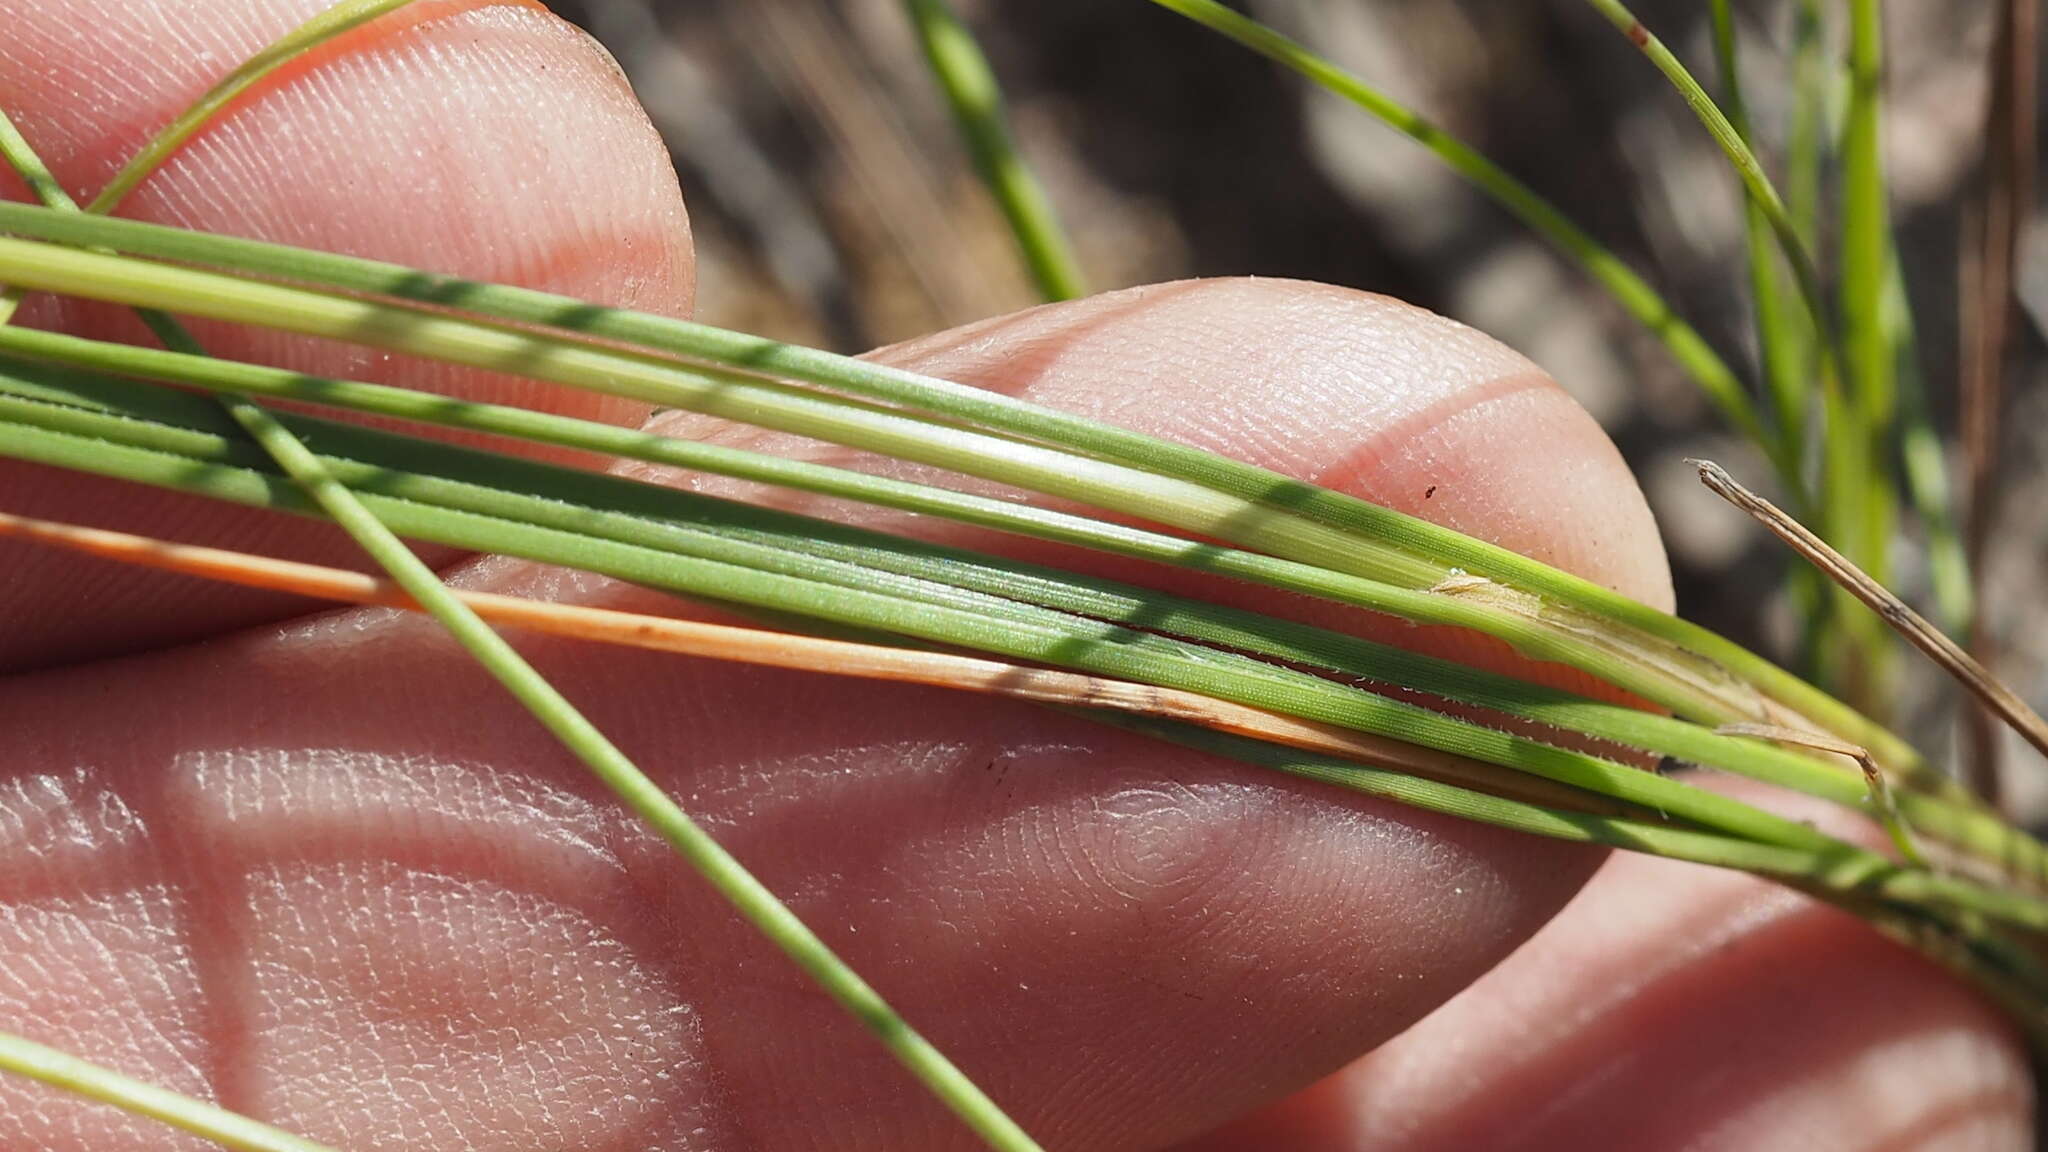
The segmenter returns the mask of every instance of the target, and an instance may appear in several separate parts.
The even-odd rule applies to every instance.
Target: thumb
[[[342,36],[258,86],[179,151],[116,210],[123,216],[383,259],[468,277],[520,284],[634,309],[686,315],[693,287],[688,226],[668,156],[612,60],[581,33],[525,0],[424,0]],[[0,0],[0,102],[68,190],[82,201],[97,192],[155,133],[234,66],[326,6],[329,0]],[[0,672],[164,645],[309,608],[295,599],[92,565],[0,542],[10,595],[0,610]],[[0,489],[9,510],[337,564],[360,564],[354,545],[332,527],[36,466],[0,461]],[[279,334],[195,323],[194,332],[215,355],[624,422],[645,414],[632,403]],[[21,322],[108,339],[148,341],[138,321],[121,309],[32,297]],[[0,196],[29,199],[20,180],[0,171]]]

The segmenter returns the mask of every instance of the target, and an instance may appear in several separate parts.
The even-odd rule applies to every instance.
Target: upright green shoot
[[[1954,505],[1954,489],[1948,478],[1940,436],[1934,424],[1926,377],[1919,362],[1915,327],[1894,242],[1883,306],[1883,320],[1898,382],[1897,456],[1906,493],[1926,535],[1928,576],[1935,621],[1952,637],[1968,634],[1975,609],[1971,567]]]
[[[1797,506],[1804,506],[1811,497],[1803,484],[1793,487],[1789,481],[1804,476],[1805,411],[1813,368],[1812,343],[1814,332],[1810,314],[1794,300],[1786,300],[1783,256],[1773,239],[1770,221],[1763,207],[1745,190],[1744,212],[1746,256],[1763,382],[1770,401],[1772,443],[1768,447],[1773,458],[1789,462],[1792,477],[1780,476]],[[1712,0],[1711,10],[1716,55],[1728,118],[1741,138],[1753,147],[1753,135],[1740,75],[1739,42],[1730,0]]]
[[[945,0],[903,0],[933,74],[943,92],[976,169],[1004,215],[1041,296],[1050,301],[1073,299],[1086,293],[1084,276],[1044,189],[1018,151],[1010,130],[998,81],[970,31]]]
[[[1878,134],[1880,92],[1878,0],[1856,0],[1851,5],[1850,95],[1843,142],[1842,254],[1838,316],[1828,309],[1808,242],[1740,131],[1669,50],[1618,0],[1587,0],[1662,71],[1709,131],[1748,190],[1750,204],[1769,221],[1810,310],[1818,353],[1817,375],[1827,420],[1822,457],[1818,519],[1825,533],[1881,578],[1886,578],[1898,487],[1889,450],[1898,415],[1896,364],[1901,345],[1899,324],[1887,325],[1884,300],[1893,262]],[[1833,651],[1827,654],[1850,699],[1880,718],[1890,710],[1889,678],[1895,647],[1882,625],[1836,593],[1826,611],[1835,626]],[[1936,500],[1939,489],[1920,474],[1912,490],[1924,503]],[[1732,33],[1716,37],[1724,60],[1732,55]],[[1801,19],[1801,35],[1816,35],[1805,14]],[[1794,402],[1786,395],[1776,405],[1789,413]],[[1810,605],[1817,610],[1826,600],[1815,596]]]
[[[1898,415],[1895,326],[1887,323],[1886,292],[1895,272],[1881,144],[1881,49],[1880,0],[1849,0],[1849,91],[1842,143],[1839,288],[1844,390],[1840,424],[1831,424],[1827,441],[1827,494],[1832,503],[1828,526],[1840,549],[1880,583],[1890,583],[1890,551],[1896,514],[1889,439]],[[1859,696],[1872,701],[1886,700],[1890,646],[1879,637],[1865,647],[1868,662],[1855,674],[1868,678]]]
[[[1830,327],[1818,265],[1801,237],[1775,186],[1746,140],[1702,86],[1659,38],[1619,0],[1586,0],[1589,4],[1641,51],[1676,90],[1716,142],[1743,183],[1751,203],[1761,211],[1777,239],[1820,331],[1827,332]]]
[[[1787,135],[1785,198],[1792,225],[1809,251],[1818,250],[1823,176],[1831,155],[1831,139],[1827,130],[1836,73],[1827,51],[1827,26],[1823,0],[1797,0],[1794,6],[1790,66],[1791,103]]]

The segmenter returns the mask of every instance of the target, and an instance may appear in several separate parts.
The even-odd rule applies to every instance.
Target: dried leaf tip
[[[2043,755],[2048,757],[2048,722],[1951,638],[1790,515],[1740,484],[1723,468],[1712,461],[1689,459],[1709,489],[1756,518],[1802,557],[1855,596],[1981,700]]]
[[[1877,818],[1903,859],[1915,867],[1926,867],[1926,860],[1915,843],[1899,810],[1884,772],[1865,748],[1829,735],[1773,725],[1734,723],[1718,726],[1717,732],[1724,735],[1741,736],[1804,747],[1853,759],[1862,771]]]

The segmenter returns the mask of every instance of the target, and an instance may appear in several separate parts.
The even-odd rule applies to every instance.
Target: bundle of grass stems
[[[381,577],[4,515],[0,534],[224,581],[428,613],[625,804],[993,1148],[1036,1145],[498,635],[502,626],[704,657],[1016,697],[1326,785],[1523,832],[1754,873],[1841,908],[1973,981],[2038,1041],[2048,1040],[2048,852],[1983,798],[1857,709],[1714,633],[1522,556],[1381,507],[1221,456],[907,371],[686,322],[378,262],[114,218],[122,198],[204,126],[291,60],[407,0],[348,0],[245,63],[166,129],[89,205],[74,204],[11,124],[0,124],[0,149],[43,204],[0,204],[0,320],[30,291],[136,308],[163,344],[153,349],[0,325],[0,456],[335,521],[383,568]],[[1756,394],[1637,277],[1558,211],[1457,140],[1310,51],[1210,0],[1154,0],[1290,67],[1420,141],[1549,238],[1657,335],[1733,426],[1759,443],[1795,507],[1780,512],[1709,464],[1704,476],[1814,562],[1795,579],[1833,623],[1839,660],[1878,661],[1892,622],[2044,751],[2048,727],[1952,640],[1970,590],[1924,418],[1900,403],[1898,273],[1885,220],[1875,84],[1854,85],[1841,139],[1840,300],[1824,300],[1811,205],[1786,204],[1749,148],[1737,90],[1721,106],[1619,3],[1592,0],[1698,112],[1747,190],[1764,373]],[[1277,616],[418,434],[426,426],[725,477],[1196,571],[1422,624],[1469,628],[1608,684],[1641,707],[1523,682]],[[1076,512],[540,412],[209,357],[172,314],[267,328],[648,402],[844,446],[1063,501]],[[1076,295],[1082,281],[1043,196],[1011,146],[988,66],[942,0],[906,4],[973,153],[1048,298]],[[767,620],[746,628],[450,590],[398,537],[600,573]],[[314,1149],[312,1142],[15,1037],[0,1038],[0,1065],[239,1148]],[[1714,768],[1853,808],[1882,835],[1855,842],[1642,766],[1659,761]],[[1884,550],[1900,498],[1935,527],[1940,628],[1885,591]],[[1876,0],[1850,4],[1851,78],[1875,76]],[[1727,4],[1714,4],[1726,85],[1735,77]],[[1907,443],[1902,472],[1875,445],[1897,432]]]

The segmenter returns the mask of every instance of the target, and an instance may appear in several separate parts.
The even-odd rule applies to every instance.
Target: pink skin
[[[2031,1078],[1994,1011],[1957,986],[1930,979],[1926,964],[1901,949],[1881,947],[1857,920],[1744,876],[1617,852],[1565,909],[1512,957],[1406,1033],[1309,1090],[1186,1146],[1181,1152],[1230,1152],[1285,1132],[1281,1145],[1309,1152],[1457,1152],[1480,1148],[1513,1152],[1622,1146],[1642,1152],[1784,1152],[1817,1148],[1862,1150],[2030,1148]],[[1880,837],[1820,802],[1802,801],[1785,810],[1873,844]],[[1767,791],[1748,782],[1700,777],[1697,782],[1764,803]]]
[[[1353,799],[1016,705],[527,639],[521,645],[578,703],[1051,1148],[1162,1148],[1236,1121],[1202,1146],[1427,1149],[1481,1146],[1707,1148],[2022,1147],[2032,1108],[2013,1038],[1971,994],[1851,923],[1738,876],[1617,858],[1539,935],[1599,863],[1597,854]],[[296,610],[277,601],[9,550],[0,644],[23,673],[0,682],[0,722],[12,755],[0,783],[0,1025],[350,1149],[959,1148],[972,1144],[869,1040],[723,909],[426,624],[386,612],[340,611],[231,632]],[[1671,595],[1656,532],[1629,475],[1597,427],[1531,365],[1466,329],[1377,297],[1287,282],[1228,281],[1137,290],[1006,318],[877,355],[1201,444],[1364,494],[1548,559],[1658,604]],[[657,143],[600,53],[530,8],[442,8],[410,28],[353,44],[237,109],[135,197],[134,214],[382,255],[679,314],[689,310],[688,232]],[[241,5],[0,2],[0,99],[81,194],[230,60],[300,19],[318,0]],[[0,472],[4,506],[291,554],[343,558],[349,546],[310,526],[10,468]],[[6,1145],[46,1150],[196,1147],[38,1086],[0,1081]],[[514,386],[321,347],[209,333],[222,351],[499,397]],[[594,602],[677,605],[603,581],[492,560],[451,569],[463,583]],[[1459,637],[1353,620],[1350,626],[1492,661],[1503,656]],[[38,323],[112,325],[37,303]],[[589,412],[587,397],[525,395],[527,401]],[[675,417],[669,428],[751,439]]]
[[[689,233],[666,154],[607,55],[537,7],[428,0],[397,22],[368,25],[216,123],[124,201],[123,216],[338,250],[679,315],[689,312],[693,286]],[[223,72],[331,2],[327,0],[96,2],[52,6],[8,1],[0,44],[0,103],[81,202]],[[304,600],[159,579],[115,568],[87,569],[0,542],[15,619],[0,637],[0,670],[152,647],[308,610]],[[90,515],[110,525],[360,567],[359,551],[317,526],[282,517],[222,516],[205,502],[1,462],[0,487],[14,510],[63,518]],[[629,423],[642,418],[645,406],[462,370],[402,363],[383,353],[195,322],[193,329],[214,353],[299,369],[495,398]],[[40,298],[23,310],[26,324],[146,338],[130,313]],[[11,170],[0,164],[0,195],[26,196]]]

